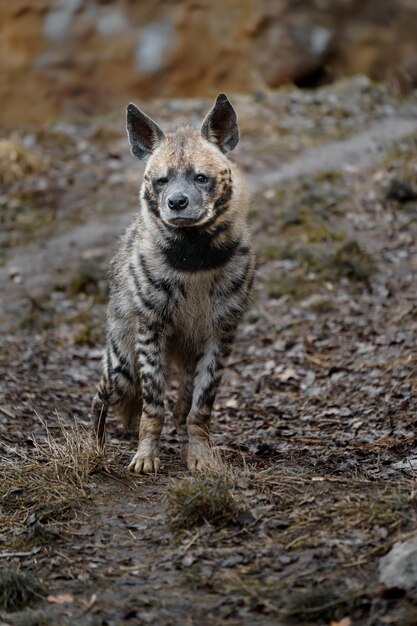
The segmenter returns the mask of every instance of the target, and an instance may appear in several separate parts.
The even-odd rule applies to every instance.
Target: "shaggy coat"
[[[238,169],[224,154],[236,146],[239,136],[235,111],[225,95],[219,94],[200,131],[186,126],[166,136],[156,123],[130,103],[127,112],[127,129],[133,155],[148,160],[140,195],[140,211],[121,239],[109,273],[110,292],[107,319],[107,342],[103,364],[103,373],[92,406],[94,430],[100,444],[104,443],[105,421],[108,407],[113,406],[127,428],[132,429],[139,423],[139,447],[130,465],[136,472],[156,472],[160,467],[159,442],[164,420],[164,395],[172,364],[177,368],[180,386],[173,413],[183,458],[191,470],[201,466],[207,458],[211,411],[226,359],[230,352],[238,324],[248,305],[254,277],[254,260],[246,224],[247,196],[244,183]]]

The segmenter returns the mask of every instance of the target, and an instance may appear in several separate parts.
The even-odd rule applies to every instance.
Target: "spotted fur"
[[[249,303],[254,277],[254,256],[251,249],[246,222],[247,196],[244,183],[238,169],[224,154],[235,147],[239,138],[236,115],[227,97],[221,94],[203,124],[201,132],[187,126],[167,135],[149,118],[133,105],[128,106],[127,128],[133,154],[148,160],[140,195],[140,211],[121,239],[109,273],[110,291],[107,320],[107,343],[103,364],[103,373],[92,407],[94,430],[100,444],[104,443],[105,423],[108,407],[113,406],[128,429],[139,423],[139,446],[130,466],[137,472],[153,472],[159,469],[159,441],[164,421],[164,393],[174,365],[177,369],[181,384],[173,413],[183,457],[191,470],[198,467],[204,460],[209,441],[211,411],[224,366],[231,349],[237,326]],[[189,199],[187,208],[176,213],[169,208],[170,199],[179,196]]]

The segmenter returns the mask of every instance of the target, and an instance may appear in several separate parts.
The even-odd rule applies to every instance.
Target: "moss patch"
[[[345,278],[354,281],[368,281],[373,273],[375,266],[370,256],[363,251],[359,243],[355,240],[347,240],[330,251],[321,247],[301,247],[297,250],[292,252],[292,257],[295,262],[295,267],[274,272],[270,272],[267,284],[269,295],[276,298],[286,295],[293,299],[299,299],[307,296],[319,290],[324,283],[335,281]]]

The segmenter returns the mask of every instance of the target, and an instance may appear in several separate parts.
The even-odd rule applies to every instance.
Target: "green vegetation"
[[[353,281],[368,281],[375,267],[371,258],[362,249],[356,240],[348,240],[329,251],[323,248],[302,247],[292,254],[296,263],[295,267],[275,274],[270,273],[268,281],[268,289],[270,296],[278,298],[285,295],[295,299],[303,298],[317,291],[324,283],[346,278]]]

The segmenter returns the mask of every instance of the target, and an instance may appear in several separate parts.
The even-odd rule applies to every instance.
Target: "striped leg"
[[[181,449],[181,458],[184,463],[187,463],[188,449],[187,417],[190,411],[192,402],[193,390],[194,366],[189,365],[186,369],[183,375],[178,393],[178,397],[173,409],[173,415],[175,426]]]
[[[230,344],[223,341],[214,341],[208,344],[196,367],[191,410],[187,418],[187,425],[189,440],[188,458],[187,462],[190,470],[196,469],[207,464],[207,453],[210,443],[210,423],[211,413],[217,390],[221,380],[225,360],[230,351],[232,338]]]
[[[130,365],[128,357],[123,355],[122,351],[113,340],[109,340],[106,349],[106,353],[103,363],[103,373],[92,403],[91,414],[94,435],[99,446],[103,447],[105,440],[105,424],[109,407],[114,406],[122,418],[126,428],[131,427],[132,423],[139,418],[141,409],[140,400],[140,387]]]
[[[161,337],[153,329],[139,333],[137,343],[137,353],[141,375],[143,406],[139,432],[139,442],[138,449],[131,462],[129,467],[138,473],[153,473],[158,471],[160,466],[159,449],[160,437],[164,422],[165,365],[163,357],[163,349]]]

